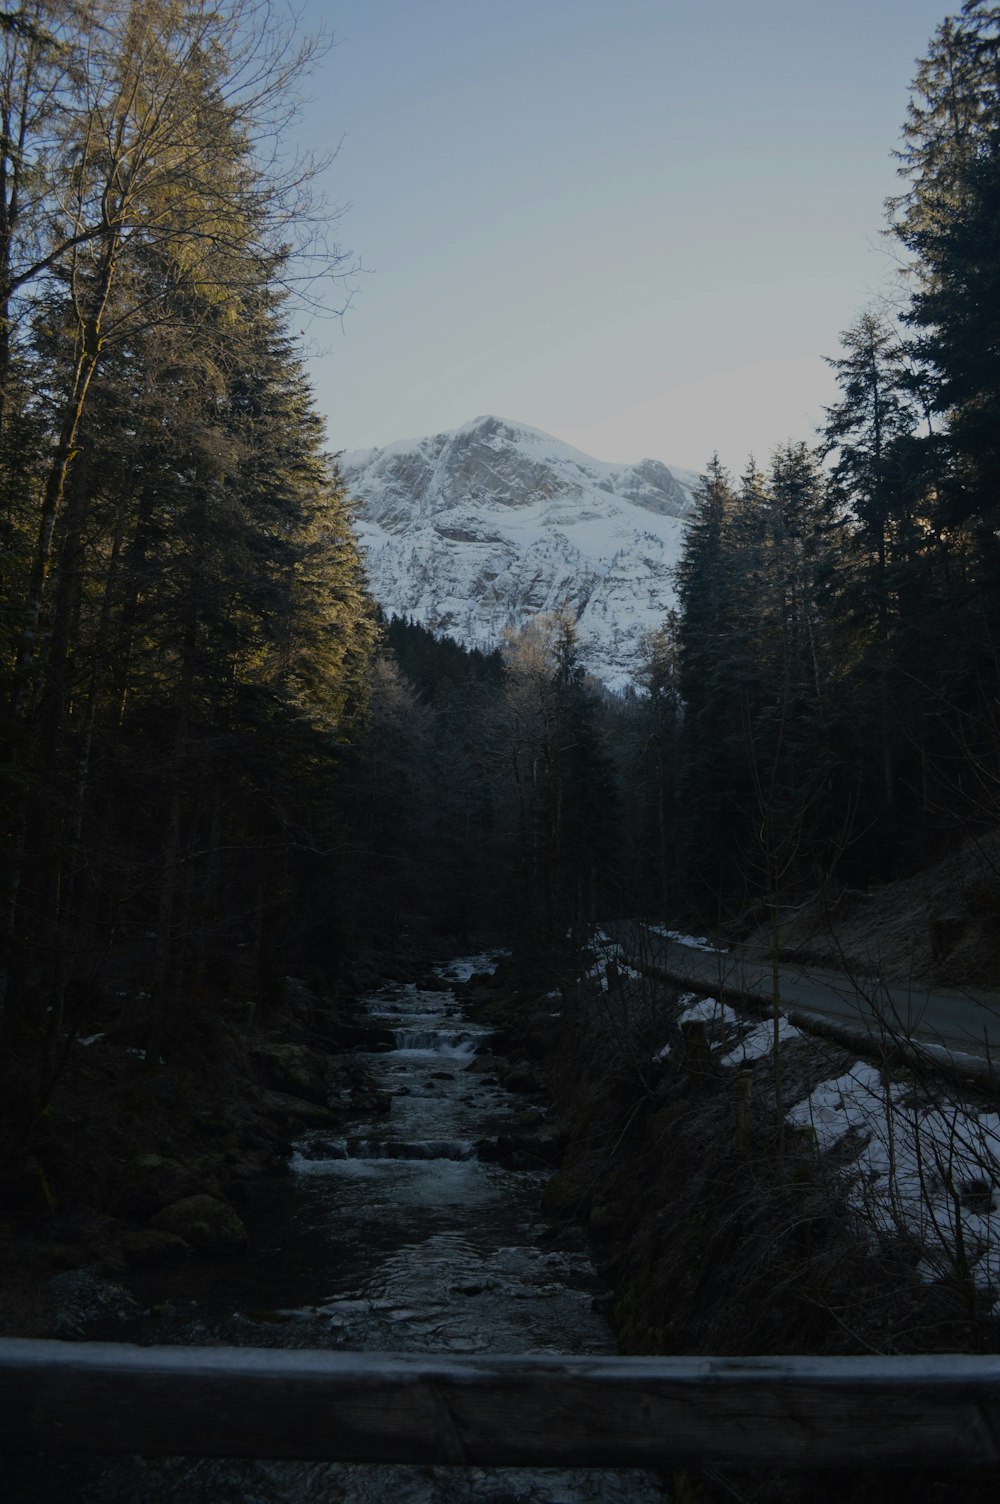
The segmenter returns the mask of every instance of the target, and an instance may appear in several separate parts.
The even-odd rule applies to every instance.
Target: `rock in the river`
[[[416,980],[415,985],[418,991],[425,991],[433,993],[447,990],[449,984],[438,972],[426,972]]]
[[[466,1068],[469,1073],[480,1074],[494,1074],[502,1062],[500,1057],[491,1053],[477,1053]]]
[[[215,1254],[226,1254],[245,1251],[249,1239],[244,1224],[234,1209],[225,1202],[209,1195],[195,1195],[184,1199],[164,1209],[153,1218],[151,1226],[155,1229],[174,1234],[199,1251]]]
[[[369,1091],[358,1091],[353,1094],[351,1101],[352,1110],[359,1114],[374,1116],[385,1116],[392,1112],[392,1096],[389,1092]]]

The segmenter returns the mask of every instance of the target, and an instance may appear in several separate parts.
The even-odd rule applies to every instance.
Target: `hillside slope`
[[[840,968],[897,983],[919,983],[992,988],[1000,987],[1000,830],[969,837],[949,855],[912,876],[864,890],[854,889],[788,911],[781,916],[780,940],[783,956],[806,963]],[[767,921],[747,941],[762,954],[769,954],[771,939]]]

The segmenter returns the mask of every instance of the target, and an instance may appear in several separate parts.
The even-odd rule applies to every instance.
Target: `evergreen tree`
[[[917,415],[905,353],[892,329],[876,314],[867,312],[840,338],[845,354],[828,362],[834,370],[842,393],[840,401],[826,410],[824,453],[834,455],[833,481],[857,525],[854,535],[871,562],[872,613],[877,640],[885,642],[891,613],[889,574],[898,557],[908,555],[915,526],[911,471],[911,451],[917,425]]]
[[[516,947],[523,968],[546,967],[570,937],[577,943],[602,909],[619,901],[617,858],[618,789],[599,699],[580,664],[575,624],[565,612],[534,616],[518,633],[510,632],[504,647],[505,687],[498,736],[509,781],[509,794],[503,805],[511,827],[511,844],[517,854]]]
[[[896,234],[913,256],[915,287],[906,319],[917,331],[916,352],[928,371],[932,409],[944,419],[940,476],[941,522],[946,529],[963,528],[971,553],[962,568],[970,568],[969,586],[978,594],[981,614],[995,648],[999,617],[995,605],[1000,577],[1000,547],[997,542],[997,512],[1000,483],[1000,117],[1000,8],[980,0],[966,0],[959,17],[942,23],[917,73],[899,168],[910,187],[894,204]]]
[[[916,76],[900,166],[909,187],[894,205],[896,233],[913,258],[913,291],[906,320],[916,332],[914,348],[923,368],[937,430],[924,476],[928,477],[925,537],[919,556],[924,598],[933,608],[910,612],[910,639],[921,642],[921,662],[912,649],[905,670],[914,673],[922,693],[919,763],[914,765],[914,794],[928,815],[953,806],[962,781],[953,772],[962,762],[995,768],[1000,755],[994,724],[1000,620],[1000,325],[997,315],[1000,273],[1000,8],[980,0],[966,0],[959,15],[940,26]],[[946,656],[927,652],[946,632],[954,647]],[[952,727],[952,744],[941,728]]]
[[[631,694],[615,707],[613,726],[617,734],[623,813],[624,871],[633,878],[632,909],[666,916],[672,913],[678,897],[673,886],[676,861],[676,786],[682,717],[677,644],[679,631],[679,615],[672,609],[662,627],[648,636],[643,646],[643,662],[636,679],[642,695]]]
[[[753,619],[746,616],[738,599],[740,563],[734,544],[738,499],[734,483],[717,458],[713,458],[695,493],[695,505],[677,571],[679,623],[677,639],[679,693],[683,703],[682,741],[678,790],[678,880],[692,907],[704,913],[740,901],[734,887],[746,789],[744,739],[748,716],[747,687],[739,668],[753,632]]]

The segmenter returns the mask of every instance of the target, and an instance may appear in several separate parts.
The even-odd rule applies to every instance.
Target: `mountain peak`
[[[626,683],[635,669],[644,631],[658,627],[674,600],[672,577],[690,504],[689,476],[650,458],[631,466],[599,461],[529,425],[485,413],[454,430],[341,456],[341,473],[358,502],[357,524],[376,598],[387,611],[408,615],[471,646],[494,647],[508,626],[516,627],[538,612],[568,609],[577,620],[583,656],[592,672],[612,686]]]
[[[499,440],[503,442],[522,443],[531,446],[553,447],[566,450],[575,454],[583,452],[575,450],[541,430],[525,423],[495,415],[484,414],[473,419],[453,432],[455,437],[471,434],[479,435],[490,440]]]

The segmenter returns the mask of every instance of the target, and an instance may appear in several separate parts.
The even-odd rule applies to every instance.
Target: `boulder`
[[[190,1254],[190,1245],[174,1233],[151,1228],[124,1232],[122,1238],[122,1253],[126,1263],[131,1267],[141,1267],[177,1261]]]
[[[544,1109],[536,1106],[524,1109],[516,1115],[515,1124],[519,1131],[524,1131],[542,1126],[546,1121],[546,1114]]]
[[[281,1092],[267,1090],[260,1093],[258,1100],[262,1111],[266,1117],[283,1128],[297,1123],[306,1128],[333,1127],[341,1119],[325,1105]]]
[[[167,1206],[184,1198],[203,1193],[212,1193],[216,1188],[210,1177],[172,1158],[155,1154],[143,1154],[132,1159],[126,1167],[123,1180],[116,1201],[116,1211],[144,1221]]]
[[[476,1053],[473,1059],[466,1068],[468,1072],[478,1074],[494,1074],[503,1064],[501,1058],[491,1053]]]
[[[546,1122],[530,1129],[526,1129],[514,1135],[514,1142],[522,1152],[534,1156],[536,1160],[549,1165],[558,1164],[567,1145],[568,1135],[558,1124]]]
[[[360,1115],[371,1116],[385,1116],[392,1112],[392,1095],[387,1092],[372,1091],[368,1092],[358,1091],[353,1094],[351,1102],[352,1111]]]
[[[214,1254],[227,1254],[245,1251],[248,1241],[247,1230],[235,1210],[224,1201],[210,1195],[196,1195],[185,1198],[162,1210],[152,1219],[151,1228],[174,1235],[199,1251]]]
[[[503,1084],[510,1091],[522,1094],[528,1094],[532,1095],[544,1093],[544,1084],[536,1070],[528,1064],[518,1063],[507,1069],[503,1074]]]
[[[327,1057],[301,1044],[284,1043],[261,1046],[254,1053],[255,1058],[272,1084],[289,1095],[324,1106],[327,1102],[330,1070]]]
[[[536,1170],[543,1165],[553,1166],[558,1164],[566,1143],[566,1134],[554,1125],[545,1124],[539,1128],[506,1134],[501,1134],[495,1139],[484,1139],[477,1142],[477,1153],[480,1160],[498,1163],[511,1170]]]

